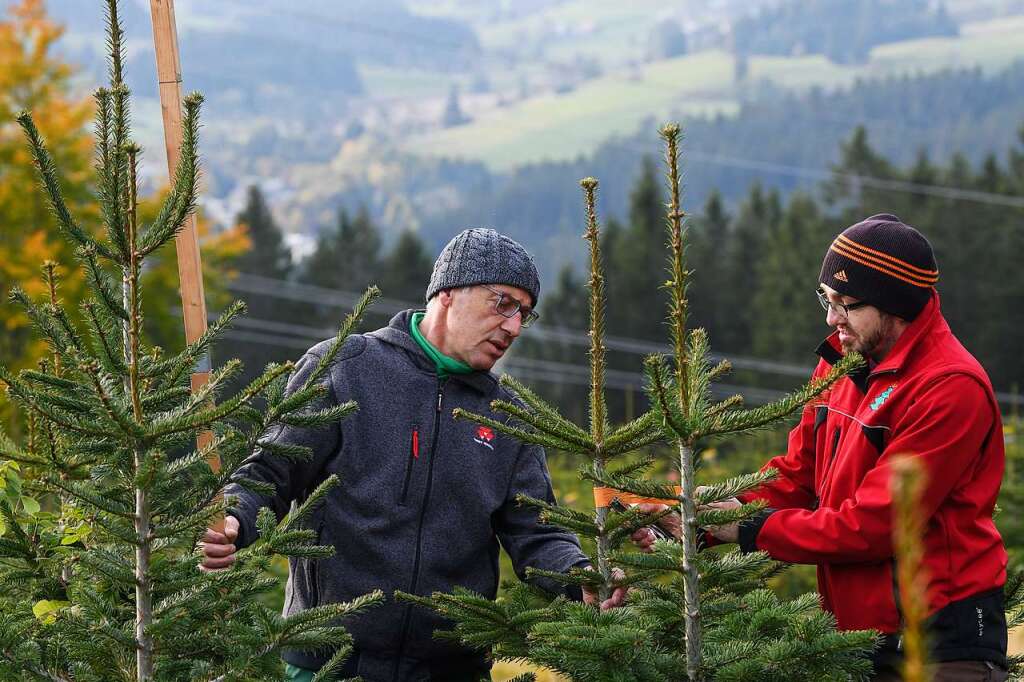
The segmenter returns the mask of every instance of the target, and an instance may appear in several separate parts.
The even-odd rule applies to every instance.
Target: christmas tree
[[[273,612],[257,598],[276,585],[266,570],[273,555],[314,558],[330,555],[334,548],[318,546],[303,520],[338,480],[330,478],[281,519],[265,508],[258,516],[260,540],[240,552],[231,570],[200,572],[199,538],[223,516],[230,502],[219,495],[242,461],[260,446],[276,455],[300,460],[310,456],[305,448],[263,442],[265,434],[277,425],[316,429],[336,422],[357,408],[354,404],[323,408],[326,389],[319,380],[376,292],[372,288],[342,325],[331,349],[305,381],[289,380],[292,364],[272,365],[236,395],[225,395],[224,386],[241,371],[239,361],[224,362],[204,388],[191,390],[190,373],[244,306],[231,305],[200,339],[173,355],[147,343],[143,333],[143,294],[138,283],[148,258],[171,242],[196,204],[199,94],[185,98],[182,152],[170,194],[153,224],[140,225],[137,218],[137,167],[140,150],[129,137],[130,94],[122,79],[123,36],[115,0],[108,0],[110,87],[96,91],[96,188],[104,229],[101,235],[77,222],[63,200],[59,174],[29,112],[19,116],[56,221],[74,247],[91,294],[78,311],[64,309],[53,265],[46,268],[49,299],[37,302],[19,289],[11,292],[53,354],[35,370],[0,372],[12,400],[26,413],[30,428],[25,443],[0,437],[0,474],[5,482],[23,482],[23,490],[0,490],[0,679],[65,681],[280,680],[282,665],[278,654],[285,648],[337,650],[316,680],[331,679],[348,653],[350,639],[338,620],[383,599],[378,592],[347,603],[320,606],[286,618]],[[195,447],[200,432],[213,433],[209,446]],[[264,491],[265,486],[241,479],[240,483]]]
[[[471,419],[526,442],[574,453],[585,460],[580,476],[595,483],[596,512],[592,515],[535,500],[521,500],[539,508],[541,520],[595,539],[594,569],[575,569],[568,575],[533,572],[547,578],[587,587],[605,599],[618,585],[633,587],[625,607],[602,612],[589,605],[553,597],[525,583],[512,584],[496,603],[465,590],[428,597],[402,596],[453,620],[454,630],[437,634],[492,652],[496,658],[527,660],[579,680],[810,681],[866,679],[871,671],[867,655],[874,643],[874,632],[839,632],[814,593],[783,602],[767,587],[767,580],[783,568],[763,553],[700,551],[700,529],[747,519],[763,507],[759,502],[725,510],[711,506],[757,487],[774,475],[772,471],[740,476],[698,488],[695,477],[696,451],[706,441],[776,425],[863,362],[850,353],[828,375],[769,405],[744,410],[740,396],[713,401],[710,384],[730,370],[727,362],[711,365],[708,337],[702,329],[688,330],[684,214],[679,202],[679,126],[669,125],[660,130],[665,143],[670,202],[667,208],[669,322],[673,355],[648,357],[644,365],[650,410],[630,423],[612,429],[605,410],[603,324],[605,303],[595,199],[597,180],[583,179],[590,260],[591,388],[589,398],[589,430],[572,423],[521,383],[507,376],[501,380],[522,402],[496,401],[491,407],[507,416],[504,420],[456,411],[456,417]],[[628,540],[633,532],[670,513],[680,515],[681,541],[659,540],[649,554],[631,551]],[[668,444],[682,485],[643,477],[655,459],[627,457],[639,449],[658,442]],[[662,499],[672,505],[664,512],[648,513],[615,502]]]

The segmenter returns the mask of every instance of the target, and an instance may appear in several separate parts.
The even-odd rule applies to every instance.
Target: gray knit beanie
[[[428,301],[441,290],[480,284],[503,284],[517,287],[530,293],[534,307],[539,296],[540,286],[538,274],[532,257],[520,244],[492,229],[482,228],[469,228],[456,235],[444,248],[435,263],[426,294]]]

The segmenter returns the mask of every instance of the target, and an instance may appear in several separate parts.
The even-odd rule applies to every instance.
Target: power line
[[[308,303],[331,305],[351,309],[360,298],[360,294],[310,285],[301,284],[250,274],[240,274],[228,286],[231,290],[269,296]],[[713,353],[708,356],[713,363],[727,358],[735,369],[749,370],[806,379],[814,367],[747,356]],[[528,329],[529,338],[586,347],[590,346],[591,341],[588,332],[536,324]],[[671,353],[670,345],[639,339],[605,335],[604,340],[607,349],[642,355]],[[370,310],[391,315],[410,308],[422,308],[424,304],[392,299],[380,298]],[[321,334],[320,339],[333,334],[331,330],[318,329],[291,324],[274,322],[276,329],[287,332],[286,327],[301,335]]]
[[[547,383],[590,386],[589,367],[575,364],[527,358],[509,357],[503,359],[497,370],[510,369],[518,378]],[[230,328],[223,333],[223,338],[304,351],[310,348],[310,342],[329,338],[331,334],[314,337],[300,337],[241,330]],[[745,385],[714,382],[711,386],[712,394],[717,400],[740,393],[747,404],[760,405],[775,401],[784,396],[786,392]],[[639,373],[620,370],[605,369],[605,384],[607,388],[629,391],[643,389],[645,376]],[[1001,405],[1024,407],[1024,396],[1007,392],[996,392],[995,396]],[[256,326],[260,326],[267,321],[259,320],[248,320]],[[236,319],[233,324],[239,324],[244,320]]]
[[[351,309],[362,296],[357,293],[247,274],[241,274],[228,285],[229,289],[315,304],[322,304]],[[232,324],[243,329],[231,329],[226,332],[226,338],[304,350],[310,347],[310,341],[316,342],[333,336],[337,330],[285,322],[239,317]],[[810,376],[812,367],[754,357],[712,353],[708,358],[713,364],[727,358],[734,368],[799,378],[802,382]],[[539,364],[553,362],[513,357],[506,359],[536,380],[545,380],[545,370],[558,371],[566,383],[579,383],[580,371],[584,371],[589,384],[589,369],[582,365],[567,363],[546,366]],[[529,337],[587,347],[591,346],[589,334],[576,330],[552,328],[536,325],[529,328]],[[605,336],[606,348],[637,354],[671,354],[671,346],[638,339]],[[761,404],[778,399],[783,393],[757,387],[719,384],[724,390],[741,393],[749,401]],[[368,311],[391,315],[412,308],[422,308],[422,304],[381,297]],[[618,370],[606,370],[609,378],[608,387],[630,389],[642,386],[642,375]],[[1006,392],[996,392],[1000,404],[1024,406],[1024,396]],[[217,316],[211,313],[211,321]]]
[[[231,290],[262,295],[307,303],[328,305],[351,309],[362,298],[362,293],[342,290],[294,282],[252,274],[240,273],[227,286]],[[411,308],[422,308],[423,304],[382,297],[377,299],[370,311],[392,314]]]
[[[332,337],[336,332],[330,329],[258,319],[239,317],[232,322],[233,327],[225,332],[224,338],[302,350],[306,350],[314,343]],[[578,385],[590,385],[590,366],[556,361],[519,357],[513,355],[499,360],[499,369],[506,368],[514,370],[517,376],[553,383],[566,383]],[[736,393],[741,393],[746,401],[762,404],[776,400],[783,396],[783,392],[743,385],[713,384],[712,391],[716,398],[723,398]],[[643,373],[612,369],[605,369],[605,386],[625,390],[640,390],[644,384]],[[210,313],[211,321],[216,320],[218,315]],[[670,348],[649,344],[666,351]],[[805,378],[809,375],[809,371],[801,375]],[[536,329],[531,327],[531,333]]]
[[[961,201],[966,201],[1017,208],[1024,208],[1024,197],[1017,197],[975,190],[897,180],[887,180],[876,177],[753,160],[716,154],[712,154],[690,151],[689,156],[709,163],[820,180],[835,179],[847,180],[865,187],[905,193],[920,194]]]
[[[935,185],[841,172],[834,170],[778,163],[692,150],[683,150],[682,157],[722,166],[815,180],[845,180],[864,187],[902,193],[933,196],[954,201],[966,201],[1019,209],[1024,208],[1024,197],[1014,196],[952,186]],[[651,156],[651,149],[635,144],[625,144],[619,146]]]
[[[554,361],[515,357],[503,358],[495,369],[499,372],[507,371],[522,379],[548,383],[590,386],[589,367]],[[307,350],[310,346],[310,339],[234,329],[227,329],[222,338],[300,350]],[[712,395],[718,400],[737,394],[743,395],[745,403],[759,405],[778,400],[785,392],[749,386],[714,382],[711,386]],[[605,387],[626,391],[643,390],[644,377],[641,373],[610,369],[605,369]]]
[[[590,370],[588,366],[513,356],[503,362],[503,367],[514,369],[517,376],[525,376],[525,372],[534,374],[537,380],[550,382],[553,375],[559,375],[563,382],[590,386]],[[717,399],[722,399],[738,393],[743,395],[745,401],[754,404],[763,404],[777,400],[784,396],[786,392],[756,387],[715,382],[711,385],[712,395]],[[638,390],[644,387],[644,377],[641,373],[609,369],[605,369],[605,384],[617,388]]]

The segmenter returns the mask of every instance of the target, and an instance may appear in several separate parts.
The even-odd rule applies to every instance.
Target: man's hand
[[[630,538],[641,551],[652,552],[652,547],[657,538],[649,528],[645,527],[634,532]],[[660,518],[657,524],[678,539],[681,538],[681,526],[678,514],[672,513]],[[668,509],[668,505],[653,503],[642,503],[635,506],[638,511],[647,514],[656,514]]]
[[[624,604],[628,591],[628,587],[617,587],[609,598],[600,603],[600,610],[603,611],[614,608],[620,607]],[[587,604],[592,605],[596,605],[598,601],[598,595],[583,587],[583,601]],[[624,571],[615,567],[612,571],[612,579],[617,580],[625,577]],[[586,566],[587,569],[593,570],[591,566]]]
[[[234,563],[236,548],[234,542],[238,535],[239,523],[235,516],[227,515],[225,519],[224,529],[222,533],[211,529],[207,529],[200,544],[204,557],[199,567],[201,571],[216,571],[228,568]]]
[[[738,534],[739,522],[734,522],[718,526],[710,526],[706,528],[717,540],[727,543],[734,543],[738,542]],[[743,504],[736,498],[730,498],[730,499],[712,503],[706,506],[706,508],[713,509],[731,509],[740,507]]]
[[[720,541],[728,543],[734,543],[738,541],[738,523],[732,523],[709,527],[705,529]],[[641,551],[650,552],[656,539],[655,535],[647,528],[641,528],[632,534],[631,538],[634,543]],[[658,525],[668,531],[677,539],[681,539],[681,525],[679,516],[673,512],[659,519]],[[738,507],[742,504],[736,497],[730,499],[712,503],[701,507],[700,509],[730,509]],[[660,504],[643,503],[636,506],[639,511],[649,514],[658,513],[668,508],[666,505]],[[698,487],[696,492],[700,494],[702,487]]]

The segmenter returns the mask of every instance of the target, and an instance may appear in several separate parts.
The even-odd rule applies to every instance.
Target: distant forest
[[[279,0],[250,0],[246,2],[203,8],[208,20],[202,25],[189,24],[179,28],[180,54],[188,88],[201,91],[213,105],[225,110],[264,115],[271,110],[283,115],[302,101],[307,116],[330,115],[349,106],[351,99],[365,93],[357,67],[363,64],[461,70],[470,69],[482,51],[473,29],[459,20],[413,14],[398,0],[306,0],[282,11]],[[61,47],[70,60],[99,78],[107,66],[98,31],[102,26],[101,3],[82,0],[47,0],[48,11],[82,34],[95,39]],[[134,42],[126,60],[126,80],[137,96],[156,97],[155,61],[149,40]],[[148,36],[151,28],[147,1],[129,0],[119,3],[121,23],[129,35]]]
[[[937,5],[927,0],[790,0],[762,10],[755,15],[736,22],[733,28],[734,51],[742,55],[766,54],[775,55],[823,54],[835,63],[860,63],[866,61],[872,48],[882,44],[933,36],[956,36],[959,28],[941,3]]]
[[[857,82],[853,87],[831,93],[816,89],[802,94],[762,93],[757,101],[743,105],[737,117],[684,118],[685,201],[692,211],[716,190],[726,206],[737,206],[755,181],[770,186],[785,196],[798,188],[814,194],[822,178],[804,171],[827,170],[840,159],[840,145],[859,124],[866,129],[872,146],[895,164],[910,165],[921,155],[937,163],[946,163],[957,153],[972,163],[979,163],[990,153],[1014,147],[1024,119],[1024,59],[993,75],[977,69],[944,71],[936,74]],[[497,225],[542,250],[551,266],[575,258],[563,245],[581,230],[576,180],[589,174],[603,179],[601,206],[604,215],[622,217],[628,209],[630,189],[641,171],[645,156],[657,154],[656,121],[652,120],[636,135],[610,140],[590,155],[573,161],[530,164],[507,174],[490,174],[481,164],[452,161],[423,163],[429,169],[415,177],[421,187],[426,176],[436,183],[449,182],[460,193],[461,205],[455,210],[422,214],[421,234],[428,243],[440,246],[457,226]],[[767,171],[755,167],[765,163],[788,167]]]
[[[1018,262],[1024,247],[1024,212],[1018,201],[1024,194],[1024,60],[993,74],[972,69],[860,82],[835,92],[818,89],[796,94],[756,83],[736,116],[684,119],[685,208],[692,215],[693,321],[710,329],[713,347],[723,352],[804,365],[813,363],[812,349],[827,331],[813,295],[820,259],[830,239],[849,223],[876,212],[893,212],[923,231],[935,244],[942,273],[939,290],[953,329],[991,372],[998,391],[1016,391],[1024,380],[1022,357],[1008,342],[1024,325],[1024,284]],[[416,206],[419,225],[391,225],[385,221],[387,194],[378,186],[353,186],[331,198],[338,220],[320,226],[316,252],[301,264],[251,262],[238,266],[241,272],[289,280],[299,285],[356,291],[373,279],[383,285],[386,298],[417,302],[434,255],[451,236],[466,226],[491,225],[520,239],[537,257],[544,283],[541,311],[544,328],[584,329],[582,210],[577,179],[591,174],[602,180],[598,206],[605,225],[610,296],[609,334],[635,339],[662,340],[661,323],[650,315],[660,294],[662,221],[656,121],[651,120],[640,132],[608,141],[590,155],[568,162],[530,164],[506,174],[492,173],[482,163],[407,157],[398,199]],[[267,299],[263,304],[253,289],[268,283],[251,280],[239,295],[253,303],[254,318],[292,326],[284,346],[267,331],[247,332],[248,365],[294,356],[315,332],[334,325],[341,311],[330,303]],[[553,381],[546,387],[565,406],[583,404],[563,367],[583,361],[583,346],[535,338],[520,345],[511,368],[525,378]],[[829,170],[892,181],[948,187],[1019,199],[999,204],[862,187],[830,177]],[[732,380],[744,385],[778,390],[797,383],[796,376],[741,369]],[[636,374],[638,354],[612,350],[609,359],[612,371]],[[639,391],[623,391],[611,400],[620,415],[636,413]],[[280,254],[282,247],[277,227],[261,231],[276,236],[272,247],[255,239],[254,253]],[[261,198],[253,195],[245,223],[259,220]],[[267,335],[264,344],[253,342],[253,332]],[[383,323],[385,307],[370,318]],[[622,387],[634,380],[618,374]]]
[[[959,155],[940,165],[921,158],[906,166],[894,165],[860,128],[840,145],[836,177],[821,183],[815,196],[799,190],[786,197],[774,189],[754,184],[736,208],[728,209],[713,191],[703,205],[691,205],[687,261],[692,273],[690,323],[708,329],[713,349],[727,355],[813,366],[815,346],[829,333],[823,310],[813,301],[823,256],[833,238],[844,228],[872,214],[889,211],[920,230],[932,243],[939,265],[941,306],[954,332],[988,370],[998,390],[1011,394],[1024,385],[1024,359],[1012,341],[1024,327],[1024,272],[1018,265],[1024,248],[1024,130],[1015,145],[974,165]],[[609,304],[606,316],[608,335],[664,342],[665,291],[660,286],[665,278],[665,221],[661,163],[646,162],[631,190],[626,218],[605,220],[604,249]],[[583,268],[564,268],[540,307],[544,325],[578,330],[587,328],[587,295]],[[736,362],[737,371],[725,381],[776,390],[795,387],[799,375],[763,370]],[[521,353],[551,362],[581,363],[581,345],[530,339]],[[563,405],[585,404],[583,386],[572,386],[549,365],[540,373],[524,363],[523,370],[558,394]],[[950,193],[921,194],[850,182],[848,176],[870,177],[893,184],[910,183],[978,192],[974,200]],[[609,352],[609,367],[634,374],[619,379],[639,394],[640,349],[624,349]],[[637,414],[627,401],[628,391],[613,398],[611,406],[625,416]],[[583,250],[582,239],[576,238],[575,248]]]
[[[859,127],[838,148],[837,176],[820,184],[815,196],[799,190],[786,196],[774,188],[752,185],[735,208],[729,208],[714,191],[702,205],[690,203],[687,265],[695,272],[691,289],[691,324],[708,329],[714,350],[743,360],[727,381],[750,388],[755,401],[767,391],[793,388],[814,363],[813,350],[828,331],[814,293],[823,255],[834,236],[848,225],[876,212],[892,212],[922,231],[935,247],[941,275],[938,287],[943,309],[955,333],[984,364],[999,392],[1017,391],[1024,381],[1024,357],[1013,342],[1024,327],[1024,270],[1018,264],[1024,245],[1024,138],[976,164],[958,155],[939,165],[922,157],[910,165],[894,164]],[[265,362],[295,357],[337,324],[347,303],[342,299],[376,282],[389,301],[371,311],[369,324],[380,324],[402,304],[421,305],[436,249],[408,230],[387,250],[378,227],[365,211],[339,211],[335,224],[323,226],[315,251],[298,265],[290,263],[279,232],[255,189],[239,222],[249,225],[254,248],[233,266],[243,273],[230,287],[250,304],[251,326],[236,334],[245,344],[236,349],[249,368],[262,367]],[[664,343],[665,211],[659,162],[647,159],[636,181],[620,187],[602,177],[601,193],[627,192],[628,211],[619,219],[602,212],[603,248],[609,302],[606,316],[612,411],[619,417],[635,416],[640,408],[640,365],[652,342]],[[541,326],[524,333],[505,370],[537,384],[569,413],[586,403],[587,292],[583,268],[568,266],[552,273],[542,264]],[[951,195],[910,193],[848,182],[847,176],[864,176],[891,183],[912,183],[977,192],[984,201]],[[576,234],[565,238],[564,249],[584,253],[579,189],[565,198],[575,204]],[[784,367],[764,371],[753,358]],[[542,262],[545,254],[536,244],[528,246]]]

